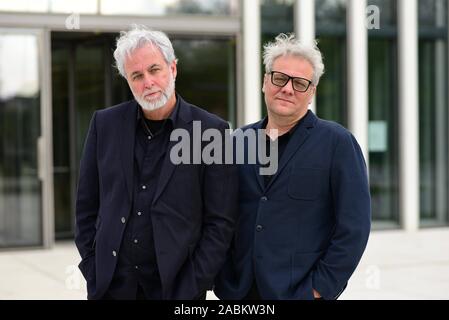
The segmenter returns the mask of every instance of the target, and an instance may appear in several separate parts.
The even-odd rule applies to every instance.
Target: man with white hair
[[[216,280],[215,293],[220,299],[336,299],[343,290],[361,258],[367,242],[370,230],[370,196],[365,162],[360,147],[350,132],[338,124],[320,119],[308,108],[324,70],[321,54],[315,44],[302,44],[292,35],[280,34],[275,40],[264,47],[264,62],[266,71],[263,82],[263,89],[268,116],[260,121],[242,128],[243,132],[250,130],[265,130],[266,134],[262,136],[270,152],[278,152],[279,165],[276,174],[261,176],[258,164],[247,164],[239,167],[239,202],[237,228],[225,265]],[[277,140],[278,149],[270,150],[270,140]]]
[[[75,241],[82,259],[79,267],[87,282],[88,299],[205,299],[207,289],[212,289],[213,281],[222,265],[233,234],[235,218],[237,172],[235,166],[219,163],[208,164],[202,163],[175,165],[170,157],[175,142],[169,138],[174,130],[181,129],[191,134],[194,122],[199,121],[202,130],[215,129],[224,134],[229,125],[222,119],[186,102],[175,91],[175,80],[177,76],[177,62],[171,42],[164,33],[137,26],[130,31],[121,33],[114,55],[119,72],[127,81],[135,99],[94,113],[86,140],[80,168],[76,208],[76,230]]]

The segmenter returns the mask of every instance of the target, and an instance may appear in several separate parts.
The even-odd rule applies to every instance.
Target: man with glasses
[[[277,140],[278,149],[266,148],[272,152],[277,152],[279,163],[276,174],[261,176],[258,163],[241,165],[239,171],[239,207],[237,229],[225,265],[216,280],[215,293],[220,299],[336,299],[341,294],[360,260],[366,246],[370,230],[370,196],[365,162],[360,147],[351,133],[338,124],[320,119],[312,111],[308,110],[324,68],[321,54],[315,44],[302,44],[291,35],[281,34],[271,43],[264,46],[264,61],[266,72],[263,83],[263,88],[268,116],[260,121],[242,128],[243,132],[250,130],[265,130],[264,138],[268,147],[271,140]],[[255,148],[245,147],[245,156]]]

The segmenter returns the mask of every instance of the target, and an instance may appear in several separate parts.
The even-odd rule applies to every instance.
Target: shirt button
[[[145,190],[147,188],[146,185],[142,185],[142,189]]]
[[[256,227],[256,231],[258,231],[259,232],[263,230],[263,226],[261,225],[257,225]]]
[[[135,269],[139,269],[139,268],[136,264]]]
[[[140,216],[143,214],[139,211],[138,213],[137,211],[137,215]]]
[[[113,249],[112,254],[115,258],[117,255],[116,251],[114,250]]]
[[[152,137],[150,135],[147,137],[149,141],[150,139],[151,141]]]
[[[134,243],[137,244],[138,243],[138,239],[134,239]]]
[[[265,196],[264,196],[262,197],[261,198],[262,201],[266,201],[269,199]]]
[[[123,217],[122,216],[121,221],[123,224],[126,222],[126,219]]]

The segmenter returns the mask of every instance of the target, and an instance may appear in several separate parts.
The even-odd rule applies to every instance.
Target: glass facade
[[[40,135],[40,103],[39,56],[39,44],[37,35],[17,32],[10,32],[0,29],[0,248],[5,247],[40,245],[42,241],[41,183],[38,170],[38,139]]]
[[[261,28],[262,36],[261,40],[262,44],[272,40],[280,33],[289,33],[294,32],[294,12],[293,8],[295,0],[260,0],[261,6]]]
[[[448,224],[448,141],[448,95],[447,91],[448,85],[448,30],[447,15],[448,5],[447,0],[419,0],[419,115],[419,125],[420,133],[419,137],[420,159],[420,217],[422,226],[439,226]]]
[[[377,6],[380,10],[380,20],[381,24],[379,29],[371,29],[368,33],[368,58],[369,112],[369,124],[368,128],[369,150],[369,172],[372,201],[372,219],[380,223],[385,222],[397,226],[399,222],[398,173],[398,100],[397,93],[398,89],[397,62],[397,35],[396,12],[396,1],[390,0],[369,0],[368,4]]]
[[[156,16],[185,14],[192,15],[219,15],[226,16],[238,14],[239,0],[150,0],[127,0],[125,6],[121,0],[16,0],[12,1],[8,0],[0,0],[0,11],[33,12],[68,13],[90,14],[113,15],[133,15]]]
[[[11,12],[45,12],[49,11],[49,5],[48,0],[17,0],[13,1],[5,0],[0,0],[0,11]]]
[[[115,14],[124,15],[128,14],[139,15],[160,15],[183,14],[221,15],[236,15],[238,10],[238,0],[161,0],[153,1],[135,0],[127,1],[126,7],[123,6],[121,0],[101,0],[100,10],[102,14]]]
[[[325,72],[321,79],[317,89],[316,102],[316,107],[317,115],[321,118],[338,122],[344,126],[347,126],[347,98],[346,94],[347,90],[346,63],[346,0],[316,0],[315,4],[316,28],[316,37],[318,41],[318,46],[322,53],[325,66]]]
[[[173,44],[178,60],[178,66],[177,89],[182,96],[188,101],[196,105],[229,121],[235,128],[236,122],[236,47],[236,43],[234,38],[183,38],[174,36],[173,39]]]

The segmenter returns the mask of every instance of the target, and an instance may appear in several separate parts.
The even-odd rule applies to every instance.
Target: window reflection
[[[345,31],[346,25],[346,4],[347,0],[315,0],[315,5],[316,23],[317,33],[335,33],[339,34]]]
[[[0,0],[0,11],[7,11],[30,12],[47,12],[49,7],[48,0],[13,0],[15,1],[7,0]]]
[[[419,9],[419,91],[420,173],[420,206],[421,224],[424,226],[443,225],[448,223],[448,146],[447,142],[448,132],[447,87],[448,83],[447,60],[447,0],[422,0],[418,1]]]
[[[41,241],[41,190],[37,169],[37,150],[36,145],[40,132],[40,99],[38,69],[38,47],[37,38],[32,35],[6,34],[0,30],[0,247],[7,247],[23,245],[39,245]]]
[[[100,14],[113,15],[157,15],[184,14],[224,15],[236,15],[238,10],[238,0],[154,0],[150,1],[144,0],[128,0],[124,6],[122,0],[101,0],[100,9]]]
[[[294,12],[293,7],[295,0],[261,0],[261,16],[262,38],[262,43],[273,40],[279,33],[289,33],[294,32],[294,18],[293,16]]]
[[[178,60],[178,76],[176,82],[176,89],[186,100],[203,108],[208,111],[217,115],[236,125],[235,112],[236,107],[235,84],[235,40],[231,39],[175,39],[172,41]]]
[[[367,3],[368,6],[373,5],[377,6],[380,10],[380,17],[381,29],[385,27],[394,27],[397,25],[396,8],[396,1],[398,0],[368,0]]]
[[[126,2],[119,0],[13,0],[0,0],[0,11],[37,12],[70,13],[74,13],[116,15],[146,15],[153,16],[177,14],[224,15],[222,16],[237,15],[239,10],[239,0],[140,0],[127,0]]]
[[[396,226],[399,222],[398,207],[398,130],[397,65],[397,31],[395,18],[396,14],[396,1],[370,0],[367,4],[379,6],[381,14],[381,28],[369,30],[368,48],[369,106],[369,170],[372,201],[372,215],[374,221],[392,223]]]
[[[22,35],[2,35],[0,39],[0,99],[5,100],[15,97],[29,98],[37,95],[39,86],[38,77],[38,61],[36,55],[36,40],[34,36]]]
[[[87,0],[50,0],[50,11],[56,13],[72,13],[97,14],[97,1]]]
[[[346,73],[346,0],[315,0],[316,29],[316,36],[319,42],[318,46],[322,52],[325,65],[325,72],[321,79],[317,89],[316,102],[316,108],[318,116],[324,119],[335,121],[345,126],[347,125],[346,108],[346,84],[347,80]]]

